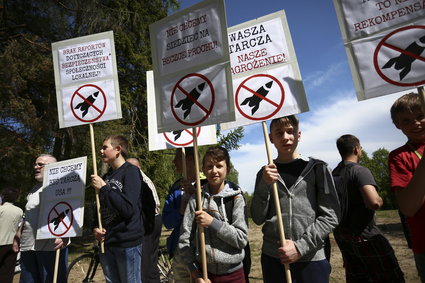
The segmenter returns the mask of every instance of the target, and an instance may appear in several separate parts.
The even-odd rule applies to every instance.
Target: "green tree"
[[[390,189],[389,175],[388,166],[388,158],[389,152],[385,148],[381,148],[372,153],[372,158],[368,157],[366,152],[362,151],[362,156],[360,164],[368,168],[371,172],[375,179],[376,183],[378,187],[378,192],[384,202],[382,209],[393,209],[397,208],[397,204],[394,195]]]
[[[18,185],[27,191],[33,182],[32,177],[32,163],[35,156],[43,152],[53,153],[59,160],[88,155],[89,159],[89,175],[93,172],[88,127],[82,126],[58,129],[56,100],[51,49],[51,43],[71,38],[112,30],[114,34],[123,115],[123,119],[96,124],[95,131],[96,144],[99,148],[104,136],[111,134],[123,134],[129,137],[135,156],[151,161],[146,166],[149,172],[153,164],[162,164],[165,155],[155,152],[150,154],[147,149],[146,94],[145,71],[151,69],[149,34],[149,24],[166,16],[169,10],[178,8],[177,0],[149,1],[124,0],[118,1],[90,1],[84,0],[60,1],[41,0],[33,1],[21,0],[4,1],[1,7],[0,22],[0,83],[2,98],[0,102],[0,136],[1,180],[2,184],[16,184],[16,180],[20,180]]]

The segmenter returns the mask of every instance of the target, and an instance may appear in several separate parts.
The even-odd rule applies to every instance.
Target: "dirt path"
[[[382,231],[392,245],[394,249],[401,268],[405,275],[405,279],[407,283],[420,283],[417,273],[412,252],[407,246],[397,213],[395,212],[386,212],[382,215],[378,215],[377,222]],[[251,282],[262,282],[262,276],[260,260],[262,240],[261,226],[258,226],[253,223],[250,223],[250,230],[249,238],[251,247],[252,265],[252,269],[250,274]],[[332,234],[331,235],[331,245],[332,249],[331,258],[332,269],[330,282],[340,283],[345,281],[345,272],[342,263],[342,256]]]

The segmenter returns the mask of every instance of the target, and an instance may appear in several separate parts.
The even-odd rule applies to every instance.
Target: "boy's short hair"
[[[342,158],[344,158],[352,154],[354,149],[356,146],[360,146],[360,142],[358,138],[353,135],[349,134],[345,134],[347,135],[343,135],[337,139],[336,143],[339,153],[340,154]]]
[[[2,197],[3,204],[5,202],[13,203],[18,199],[20,192],[21,191],[17,188],[13,187],[6,187],[0,194]]]
[[[297,132],[299,127],[299,122],[298,118],[294,115],[291,115],[283,117],[273,119],[270,125],[270,133],[275,125],[282,125],[284,126],[291,125]]]
[[[121,155],[125,158],[127,158],[128,153],[129,149],[129,144],[127,138],[122,135],[110,135],[112,136],[107,136],[104,140],[104,142],[108,140],[110,140],[111,145],[114,147],[121,146]]]
[[[396,127],[399,127],[398,122],[398,114],[403,113],[412,113],[417,110],[423,111],[422,110],[422,103],[419,94],[417,93],[412,92],[404,95],[398,98],[393,104],[390,111],[392,120]]]
[[[202,163],[203,167],[205,165],[205,161],[206,157],[211,157],[214,161],[219,162],[223,161],[224,160],[227,166],[227,172],[231,171],[230,170],[230,157],[228,152],[227,149],[221,146],[215,146],[208,148],[205,154],[204,155]]]

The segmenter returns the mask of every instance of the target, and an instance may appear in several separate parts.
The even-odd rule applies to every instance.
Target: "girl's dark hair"
[[[218,162],[222,161],[224,160],[227,166],[227,172],[231,171],[230,170],[230,156],[226,148],[225,148],[221,146],[215,146],[207,149],[206,153],[204,154],[203,161],[203,166],[205,165],[205,161],[206,157],[210,157],[214,160]]]

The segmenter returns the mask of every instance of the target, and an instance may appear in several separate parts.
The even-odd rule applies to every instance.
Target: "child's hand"
[[[56,238],[54,244],[55,242],[55,250],[65,248],[67,245],[69,241],[69,238]]]
[[[97,191],[99,191],[102,187],[106,185],[105,181],[99,176],[97,175],[91,175],[91,179],[92,185],[96,190]]]
[[[195,271],[191,272],[191,276],[193,280],[191,281],[194,281],[196,283],[211,283],[210,279],[204,280],[200,271],[196,270],[198,271]]]
[[[197,224],[203,226],[203,227],[207,227],[212,224],[213,218],[213,217],[206,212],[204,211],[195,211],[195,217]]]
[[[102,242],[103,242],[105,238],[106,231],[105,227],[104,229],[103,227],[101,231],[99,228],[94,228],[93,230],[93,234],[96,240]]]
[[[301,255],[294,244],[294,242],[290,240],[286,240],[285,242],[285,246],[278,249],[279,257],[281,263],[284,264],[289,264],[297,261],[301,256]]]
[[[278,176],[279,174],[276,166],[273,162],[272,164],[265,165],[263,168],[263,179],[268,185],[272,184],[278,180]]]

